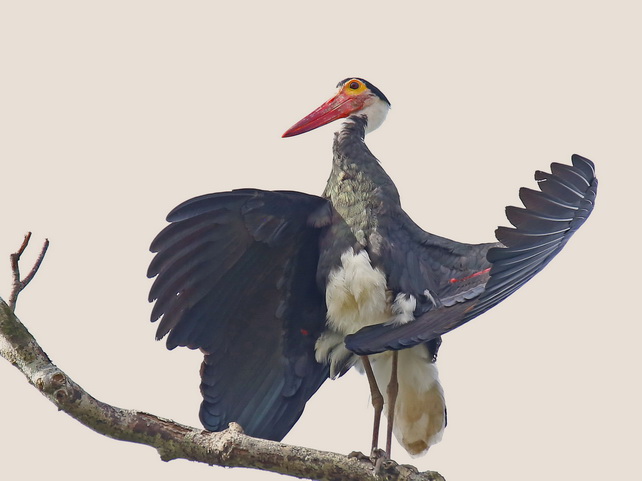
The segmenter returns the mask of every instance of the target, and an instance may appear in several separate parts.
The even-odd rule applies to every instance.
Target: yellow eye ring
[[[344,83],[343,91],[349,95],[358,95],[362,93],[367,89],[364,83],[357,79],[352,79]]]

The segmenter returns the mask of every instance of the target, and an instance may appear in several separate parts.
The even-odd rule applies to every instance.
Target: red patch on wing
[[[453,283],[460,282],[479,276],[488,273],[490,270],[490,268],[487,268],[483,270],[472,274],[462,278],[456,279],[458,278],[451,278],[448,283]]]

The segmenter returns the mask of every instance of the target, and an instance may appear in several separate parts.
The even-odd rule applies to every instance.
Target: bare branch
[[[397,464],[393,461],[378,462],[375,469],[372,462],[364,456],[348,456],[249,437],[244,434],[241,427],[234,423],[226,431],[215,433],[187,426],[143,412],[119,408],[100,401],[89,394],[53,363],[14,313],[17,297],[35,276],[46,253],[49,243],[46,239],[38,259],[25,279],[20,278],[19,262],[30,241],[31,233],[27,233],[18,251],[11,255],[13,286],[8,305],[0,298],[0,354],[22,372],[30,383],[61,410],[92,430],[114,439],[144,444],[155,447],[164,461],[180,458],[220,466],[254,468],[302,478],[336,480],[360,480],[439,481],[444,479],[436,472],[419,473],[417,469],[411,466]]]
[[[32,233],[28,231],[18,251],[10,255],[10,259],[13,277],[12,288],[9,298],[8,306],[9,306],[13,312],[15,309],[18,296],[23,289],[31,282],[38,270],[43,260],[49,245],[49,240],[45,239],[42,249],[34,265],[28,275],[22,280],[20,276],[19,262],[22,255],[28,246]]]
[[[101,434],[120,440],[148,445],[155,448],[164,461],[180,458],[220,466],[254,468],[302,478],[314,479],[355,481],[360,480],[443,481],[443,477],[435,472],[420,473],[416,468],[406,465],[398,465],[392,461],[382,463],[381,470],[376,473],[371,462],[361,457],[348,456],[249,437],[242,433],[241,427],[233,423],[226,431],[215,433],[184,425],[143,412],[116,407],[98,400],[85,391],[53,363],[6,303],[0,299],[0,354],[22,372],[31,384],[60,409],[84,425]]]

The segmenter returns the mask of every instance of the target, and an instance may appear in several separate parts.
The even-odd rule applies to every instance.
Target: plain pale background
[[[19,299],[17,313],[58,366],[99,399],[123,407],[140,409],[197,426],[199,354],[182,348],[170,352],[153,339],[156,327],[148,322],[148,247],[171,207],[195,195],[245,186],[321,193],[329,171],[333,125],[293,139],[280,139],[282,132],[333,94],[336,82],[350,75],[372,80],[393,102],[388,121],[366,140],[398,186],[406,210],[424,229],[462,241],[490,241],[496,225],[505,225],[503,206],[516,203],[519,186],[534,186],[533,173],[576,152],[595,160],[601,185],[594,215],[546,270],[502,305],[445,337],[439,364],[448,404],[449,424],[443,441],[415,463],[419,468],[439,470],[449,481],[493,479],[497,481],[638,479],[640,440],[640,231],[639,196],[642,122],[641,15],[634,2],[475,2],[288,2],[185,2],[143,1],[0,2],[0,210],[0,295],[9,296],[9,257],[29,229],[35,236],[23,265],[26,270],[45,236],[52,245],[38,277]],[[4,479],[180,479],[271,480],[279,475],[243,470],[225,470],[183,461],[161,462],[153,449],[99,436],[56,409],[4,360],[0,364],[0,473]],[[354,373],[325,384],[285,442],[344,453],[368,449],[371,415],[365,379]],[[394,458],[410,463],[397,445]]]

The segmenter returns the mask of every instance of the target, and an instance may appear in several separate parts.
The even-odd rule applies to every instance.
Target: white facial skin
[[[363,114],[367,116],[368,121],[366,130],[366,134],[376,130],[384,121],[390,109],[390,105],[375,95],[373,95],[374,100],[361,110],[358,114]]]

